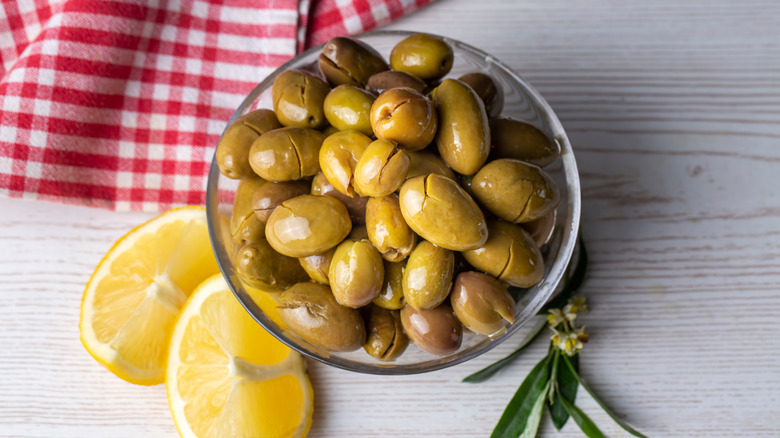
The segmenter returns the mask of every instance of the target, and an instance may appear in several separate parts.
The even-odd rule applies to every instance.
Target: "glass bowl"
[[[504,91],[504,107],[500,115],[525,121],[539,128],[560,145],[561,158],[544,169],[557,181],[561,194],[561,200],[557,208],[555,228],[548,242],[542,249],[545,266],[545,274],[542,280],[531,288],[519,291],[517,311],[514,322],[508,326],[504,333],[491,338],[464,330],[463,342],[459,350],[446,356],[435,356],[425,352],[411,342],[405,353],[393,362],[383,362],[370,356],[362,349],[346,353],[333,353],[312,345],[286,329],[275,310],[277,294],[269,294],[249,288],[238,279],[232,258],[235,247],[231,239],[228,222],[238,181],[229,179],[220,173],[215,159],[211,162],[207,186],[207,214],[211,241],[221,270],[236,297],[255,320],[283,343],[307,356],[332,366],[356,372],[391,375],[421,373],[440,369],[461,363],[485,353],[513,335],[533,317],[551,296],[562,278],[575,246],[580,216],[580,186],[575,158],[563,127],[551,108],[539,93],[508,67],[487,53],[468,45],[449,38],[443,38],[454,50],[454,62],[451,72],[446,76],[456,78],[466,73],[478,71],[492,76]],[[226,126],[248,112],[260,108],[271,108],[271,86],[277,75],[285,70],[295,68],[311,69],[315,67],[322,45],[304,52],[282,66],[264,80],[245,98]],[[380,52],[387,59],[394,44],[413,33],[401,31],[377,31],[354,36]]]

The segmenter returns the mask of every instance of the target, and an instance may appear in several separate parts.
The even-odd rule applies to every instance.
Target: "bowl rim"
[[[564,224],[570,224],[564,231],[559,252],[549,272],[542,280],[546,287],[534,296],[518,315],[518,319],[527,319],[523,324],[512,324],[506,332],[468,353],[436,358],[427,361],[407,364],[369,364],[334,355],[320,355],[286,339],[285,335],[269,328],[265,323],[271,321],[246,292],[237,290],[222,263],[229,263],[229,258],[222,255],[218,249],[221,244],[216,230],[218,218],[218,207],[208,208],[211,204],[218,203],[216,184],[211,182],[219,178],[219,170],[216,160],[216,147],[207,179],[206,201],[207,222],[212,249],[221,272],[234,296],[255,321],[279,341],[303,355],[328,365],[348,371],[379,375],[411,375],[441,370],[470,360],[491,350],[514,335],[519,329],[527,324],[549,299],[559,284],[572,257],[580,227],[581,205],[581,189],[577,165],[571,145],[562,124],[553,110],[539,92],[509,66],[482,50],[463,42],[444,36],[436,35],[448,43],[499,67],[510,77],[524,87],[534,104],[540,108],[560,147],[563,166],[569,189],[568,200],[570,207]],[[322,50],[324,43],[302,52],[280,66],[263,79],[243,100],[225,126],[225,130],[242,115],[244,109],[251,105],[263,90],[270,86],[277,73],[287,69],[301,58]],[[359,40],[366,37],[405,37],[422,32],[402,30],[377,30],[349,36]]]

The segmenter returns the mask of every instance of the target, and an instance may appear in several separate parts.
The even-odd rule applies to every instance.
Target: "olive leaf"
[[[567,412],[575,421],[586,436],[590,438],[606,438],[603,434],[588,416],[583,411],[561,396],[559,399]]]
[[[526,425],[522,433],[522,438],[529,438],[536,437],[541,421],[545,400],[550,389],[552,381],[548,381],[543,391],[538,396],[533,406],[530,414],[528,417]]]
[[[549,374],[548,368],[551,355],[548,355],[537,364],[522,383],[507,406],[491,435],[491,438],[517,438],[525,430],[528,420],[539,397],[544,397],[547,386]]]
[[[561,397],[574,402],[576,399],[577,388],[579,383],[576,377],[568,366],[559,366],[555,377],[557,382],[556,393],[552,404],[549,408],[552,421],[557,430],[561,430],[567,421],[569,416],[561,401]],[[576,355],[570,358],[575,372],[578,372],[578,356]]]

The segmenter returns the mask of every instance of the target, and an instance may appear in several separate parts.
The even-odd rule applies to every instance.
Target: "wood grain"
[[[448,35],[486,50],[519,72],[546,97],[563,122],[574,145],[583,184],[583,231],[593,260],[584,289],[593,311],[583,319],[592,337],[581,358],[582,375],[612,408],[652,437],[777,437],[780,412],[780,360],[777,355],[780,314],[780,192],[777,188],[780,149],[780,5],[774,1],[641,1],[442,0],[390,26]],[[2,199],[0,209],[0,435],[19,437],[176,437],[162,387],[136,387],[117,379],[90,358],[78,340],[78,311],[84,283],[114,240],[151,215],[116,213],[47,203]],[[465,385],[459,379],[509,353],[522,338],[521,334],[482,357],[449,369],[419,376],[379,377],[345,372],[310,362],[317,407],[310,437],[486,437],[522,379],[544,352],[544,343],[537,343],[512,366],[485,384]],[[577,401],[609,437],[627,436],[581,391]],[[572,423],[557,435],[546,421],[541,436],[582,436]]]

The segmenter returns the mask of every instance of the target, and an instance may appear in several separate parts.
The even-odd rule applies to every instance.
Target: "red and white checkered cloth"
[[[0,15],[0,195],[65,202],[121,210],[159,211],[181,204],[204,204],[207,171],[217,142],[225,124],[245,95],[261,80],[302,48],[319,44],[335,36],[364,32],[427,4],[432,0],[134,0],[116,1],[76,0],[2,0]]]

